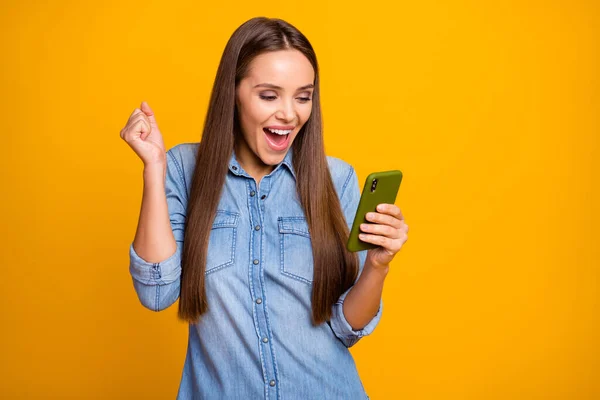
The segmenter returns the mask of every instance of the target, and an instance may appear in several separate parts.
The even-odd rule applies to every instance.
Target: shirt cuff
[[[331,327],[336,335],[347,347],[351,347],[363,337],[372,333],[380,320],[383,308],[383,302],[381,298],[379,308],[374,317],[370,320],[366,326],[359,330],[354,330],[345,318],[343,311],[343,303],[347,294],[351,288],[341,295],[334,306],[331,320],[330,321]]]
[[[179,249],[179,244],[177,244],[178,247],[175,253],[171,256],[163,261],[156,263],[150,263],[141,258],[136,252],[131,242],[129,254],[130,258],[130,265],[129,269],[133,279],[147,285],[167,284],[173,282],[178,279],[181,273],[181,257]]]

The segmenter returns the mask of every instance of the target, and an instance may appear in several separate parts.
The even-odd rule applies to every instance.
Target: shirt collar
[[[285,165],[296,180],[296,175],[293,166],[293,148],[290,148],[281,163],[277,164],[272,172],[266,176],[274,174],[277,170],[281,168],[281,165]],[[235,150],[233,150],[230,158],[228,167],[231,172],[236,175],[240,176],[251,177],[242,167],[236,159]]]

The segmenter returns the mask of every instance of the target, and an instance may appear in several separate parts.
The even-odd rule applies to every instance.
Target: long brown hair
[[[182,269],[179,318],[195,323],[208,309],[205,288],[206,258],[210,233],[228,170],[228,163],[234,148],[234,138],[240,129],[235,108],[235,94],[237,85],[246,76],[250,62],[261,53],[294,48],[305,55],[314,68],[315,76],[311,115],[296,137],[292,147],[297,192],[306,217],[311,239],[314,264],[314,271],[312,291],[312,318],[315,325],[330,320],[332,307],[342,293],[354,283],[358,273],[358,259],[355,254],[347,251],[345,245],[349,232],[329,170],[324,148],[320,102],[318,65],[315,53],[307,38],[296,28],[283,20],[258,17],[245,22],[232,35],[225,48],[217,71],[199,147],[188,204],[184,243],[182,255]]]

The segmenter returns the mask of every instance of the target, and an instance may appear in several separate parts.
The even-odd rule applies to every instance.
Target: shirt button
[[[253,262],[254,266],[255,265],[259,264],[259,260],[258,259],[254,259]]]
[[[262,303],[262,299],[261,298],[257,298],[256,301],[257,304],[261,304]]]
[[[271,387],[275,386],[276,383],[275,380],[271,380],[269,383],[269,384]]]
[[[237,170],[237,167],[235,166],[230,167],[234,170]]]
[[[255,191],[251,191],[250,194],[251,197],[255,196]]]
[[[255,230],[258,230],[256,231],[260,230],[260,225],[256,225],[255,228]]]
[[[262,195],[261,198],[263,201],[266,197],[266,195]]]
[[[267,343],[268,342],[268,338],[266,337],[265,336],[262,340],[263,343]]]

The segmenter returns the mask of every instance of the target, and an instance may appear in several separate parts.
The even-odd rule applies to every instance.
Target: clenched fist
[[[141,108],[136,108],[129,118],[125,127],[120,131],[120,135],[141,159],[146,167],[155,164],[166,165],[166,152],[162,136],[157,124],[153,111],[145,101],[141,103]]]

